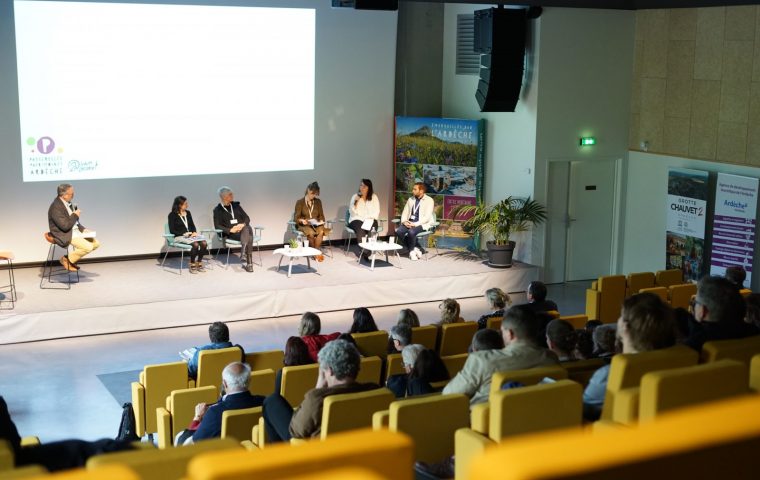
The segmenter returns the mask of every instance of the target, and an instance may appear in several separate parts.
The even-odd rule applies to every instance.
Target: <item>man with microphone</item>
[[[72,185],[63,183],[57,187],[57,197],[49,207],[48,216],[50,234],[58,246],[67,249],[69,245],[73,246],[73,252],[60,258],[61,265],[69,271],[74,272],[81,268],[76,264],[82,257],[92,252],[100,246],[98,240],[79,221],[82,212],[72,202],[74,195],[74,189]]]

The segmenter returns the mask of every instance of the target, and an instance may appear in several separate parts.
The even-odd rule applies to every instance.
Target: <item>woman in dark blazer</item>
[[[177,196],[174,200],[171,213],[168,216],[168,223],[170,232],[175,236],[175,242],[191,244],[190,259],[190,266],[189,270],[191,274],[205,271],[202,262],[203,256],[208,253],[206,240],[193,240],[199,236],[191,214],[187,209],[188,205],[187,198],[183,196]]]

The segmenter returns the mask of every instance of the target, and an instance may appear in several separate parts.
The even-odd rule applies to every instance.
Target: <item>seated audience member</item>
[[[689,335],[691,322],[694,322],[694,318],[691,306],[689,310],[679,307],[674,309],[674,316],[676,327],[676,339],[678,343],[684,343]]]
[[[262,406],[265,397],[258,395],[252,395],[249,390],[251,370],[247,363],[235,362],[226,366],[222,373],[223,395],[217,403],[210,405],[201,403],[196,406],[194,419],[189,428],[179,435],[176,444],[181,445],[194,443],[202,440],[221,437],[223,411],[244,409]]]
[[[412,339],[412,328],[406,325],[399,325],[397,324],[392,327],[390,331],[389,340],[391,344],[388,352],[393,353],[400,352],[405,347],[411,343]]]
[[[752,293],[745,298],[746,308],[745,322],[750,325],[750,330],[754,329],[755,333],[760,333],[760,294]]]
[[[436,344],[436,350],[439,350],[442,338],[442,326],[448,324],[462,322],[464,321],[460,316],[460,306],[456,300],[449,298],[443,300],[439,306],[441,312],[441,316],[439,321],[432,324],[438,328]]]
[[[584,326],[584,330],[588,331],[589,333],[593,333],[597,327],[601,326],[604,324],[599,320],[588,320]]]
[[[283,367],[305,365],[307,365],[315,363],[311,356],[307,345],[301,337],[291,336],[286,342],[283,360]],[[281,388],[282,368],[276,372],[275,387],[275,392],[280,392]]]
[[[284,397],[276,393],[268,396],[264,402],[263,416],[264,416],[266,432],[271,442],[288,441],[292,438],[306,438],[319,437],[321,430],[323,400],[331,395],[359,392],[379,388],[377,384],[363,384],[355,381],[360,369],[360,356],[358,350],[351,344],[343,340],[335,340],[325,345],[319,353],[319,375],[315,388],[307,392],[301,406],[294,410]]]
[[[463,368],[443,390],[443,394],[456,393],[462,393],[470,397],[471,405],[488,401],[492,374],[500,371],[524,369],[559,364],[557,356],[552,352],[536,343],[538,323],[534,312],[528,305],[516,305],[507,311],[502,322],[501,331],[505,345],[503,349],[474,352],[469,355]]]
[[[617,339],[616,324],[606,324],[595,329],[592,335],[593,343],[593,356],[604,359],[608,361],[619,351]]]
[[[400,310],[398,315],[397,324],[405,324],[411,327],[411,328],[420,327],[420,322],[418,317],[416,313],[412,310],[407,308]]]
[[[694,320],[690,322],[688,336],[684,343],[699,352],[705,342],[716,340],[739,339],[752,334],[751,328],[744,321],[746,310],[746,304],[735,285],[725,278],[713,276],[705,276],[698,282],[697,293],[693,301]]]
[[[233,345],[229,340],[229,330],[226,324],[222,322],[214,322],[209,327],[209,339],[211,343],[206,345],[195,347],[195,350],[188,362],[188,376],[196,380],[198,367],[198,359],[200,351],[222,349],[232,347]]]
[[[426,349],[419,352],[411,370],[407,387],[407,396],[422,395],[436,392],[431,383],[439,382],[451,379],[449,373],[445,365],[437,352],[431,349]]]
[[[576,332],[576,344],[573,353],[573,357],[577,360],[585,360],[595,358],[593,351],[594,346],[593,341],[593,334],[585,329],[578,329]]]
[[[732,283],[738,290],[742,290],[744,287],[744,283],[746,279],[746,272],[744,268],[740,266],[731,266],[726,268],[724,277]]]
[[[622,354],[632,354],[666,348],[675,345],[675,324],[672,309],[656,295],[649,293],[640,293],[632,296],[625,300],[622,307],[621,315],[617,323],[617,335],[622,343]],[[594,373],[585,389],[583,397],[584,405],[584,417],[590,420],[597,420],[602,412],[610,366],[608,363]]]
[[[348,333],[341,333],[337,338],[337,340],[342,340],[346,341],[351,344],[358,349],[358,345],[356,341],[352,335]]]
[[[375,332],[379,330],[375,322],[373,317],[368,309],[363,307],[355,309],[353,313],[353,321],[349,333],[364,333]]]
[[[407,387],[410,374],[413,368],[419,353],[425,350],[425,346],[418,344],[412,344],[404,347],[401,351],[403,364],[405,372],[404,374],[397,374],[389,376],[386,383],[387,388],[392,391],[397,398],[404,398],[407,393]]]
[[[546,299],[547,293],[547,286],[542,282],[538,281],[534,281],[529,284],[526,294],[527,293],[528,306],[535,312],[558,311],[558,307],[555,302]]]
[[[8,410],[8,406],[2,396],[0,396],[0,440],[6,440],[13,453],[13,465],[17,468],[32,465],[39,465],[51,472],[79,467],[84,467],[89,457],[106,453],[133,449],[132,440],[122,440],[102,439],[97,441],[67,440],[43,443],[38,445],[21,446],[21,438]],[[4,472],[0,472],[2,477]]]
[[[503,338],[500,331],[489,328],[485,328],[477,331],[473,337],[470,348],[470,352],[476,352],[488,350],[502,349],[505,347]]]
[[[341,334],[337,332],[325,335],[320,334],[321,330],[321,321],[319,316],[312,312],[305,312],[302,316],[299,325],[299,334],[301,338],[308,347],[309,354],[313,362],[317,362],[317,355],[320,349],[328,342],[336,339]]]
[[[556,354],[560,362],[572,361],[576,360],[573,354],[577,345],[577,334],[573,326],[567,321],[559,319],[555,319],[548,323],[546,334],[546,340],[548,348]]]
[[[482,329],[487,328],[488,320],[492,318],[502,318],[504,315],[504,311],[507,305],[512,304],[509,296],[499,288],[491,288],[486,291],[485,296],[491,310],[491,313],[482,315],[478,320],[478,329]]]

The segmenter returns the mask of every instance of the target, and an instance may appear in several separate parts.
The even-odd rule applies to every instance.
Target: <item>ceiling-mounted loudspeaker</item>
[[[481,53],[480,81],[475,95],[482,112],[514,112],[520,93],[523,78],[527,28],[527,17],[525,9],[490,8],[490,9],[474,11],[474,51]]]
[[[332,0],[332,8],[353,8],[359,10],[379,10],[394,11],[398,10],[398,0]]]

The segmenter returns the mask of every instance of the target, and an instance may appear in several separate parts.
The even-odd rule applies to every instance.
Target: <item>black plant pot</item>
[[[487,242],[488,261],[489,266],[503,268],[512,267],[512,258],[516,243],[510,240],[507,245],[498,245],[493,242]]]

